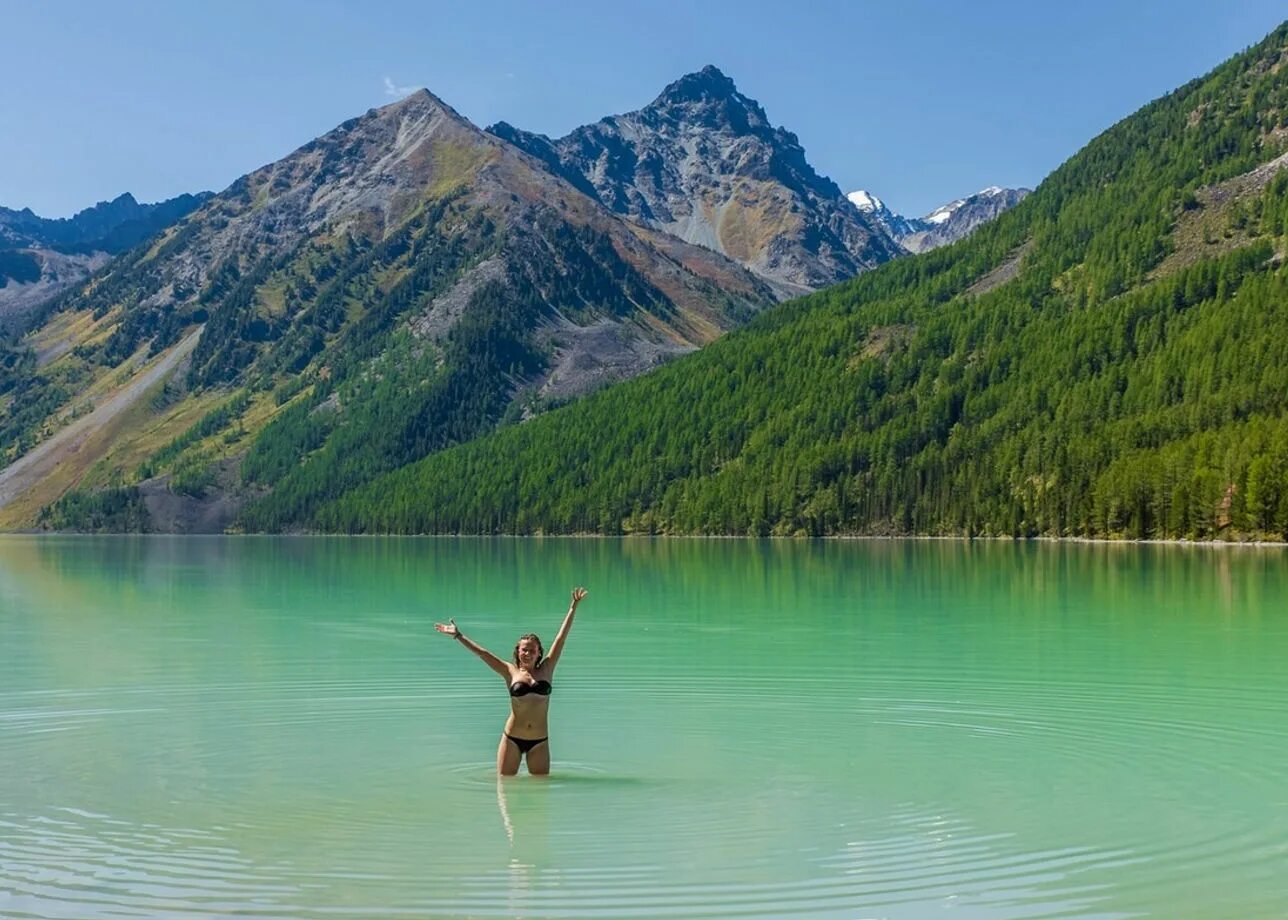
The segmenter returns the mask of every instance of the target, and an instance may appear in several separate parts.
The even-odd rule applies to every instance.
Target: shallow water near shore
[[[1288,550],[1247,548],[875,541],[283,538],[85,538],[0,537],[0,917],[362,917],[795,916],[921,918],[948,909],[958,918],[1284,917],[1288,904]],[[552,776],[497,779],[493,759],[508,700],[502,681],[431,626],[450,615],[478,642],[502,654],[527,630],[552,640],[574,583],[590,588],[554,683],[551,718]]]

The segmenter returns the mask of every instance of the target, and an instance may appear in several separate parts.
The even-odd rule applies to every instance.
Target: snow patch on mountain
[[[860,189],[849,193],[846,197],[861,210],[866,212],[879,211],[885,209],[884,203],[878,198],[865,190]]]
[[[907,217],[890,210],[879,197],[862,188],[847,194],[848,200],[871,220],[879,224],[906,249],[913,252],[920,252],[950,243],[967,235],[977,227],[1012,207],[1029,194],[1029,189],[1009,189],[993,185],[964,198],[955,199],[918,218]]]

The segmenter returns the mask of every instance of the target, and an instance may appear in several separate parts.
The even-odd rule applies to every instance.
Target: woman
[[[497,755],[497,771],[504,776],[516,775],[521,761],[526,757],[529,774],[546,776],[550,768],[547,718],[554,671],[562,651],[578,605],[586,595],[586,589],[578,587],[573,590],[571,604],[551,648],[549,655],[545,655],[540,639],[532,633],[520,637],[514,649],[514,665],[502,660],[464,636],[451,618],[448,624],[435,624],[436,629],[463,644],[507,682],[511,699],[511,712],[504,728]]]

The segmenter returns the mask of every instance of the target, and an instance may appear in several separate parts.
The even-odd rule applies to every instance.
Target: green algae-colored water
[[[0,538],[0,917],[501,917],[677,916],[1270,918],[1288,916],[1288,552],[1278,549],[884,541],[75,538]],[[451,615],[472,638],[503,654],[529,629],[552,639],[575,583],[590,587],[556,678],[551,713],[552,777],[496,779],[493,759],[508,700],[502,681],[431,625]]]

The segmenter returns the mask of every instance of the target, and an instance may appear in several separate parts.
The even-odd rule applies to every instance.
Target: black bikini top
[[[512,697],[524,696],[533,693],[544,696],[549,696],[552,691],[552,684],[546,680],[538,680],[531,684],[521,681],[516,681],[509,686],[509,692]]]

